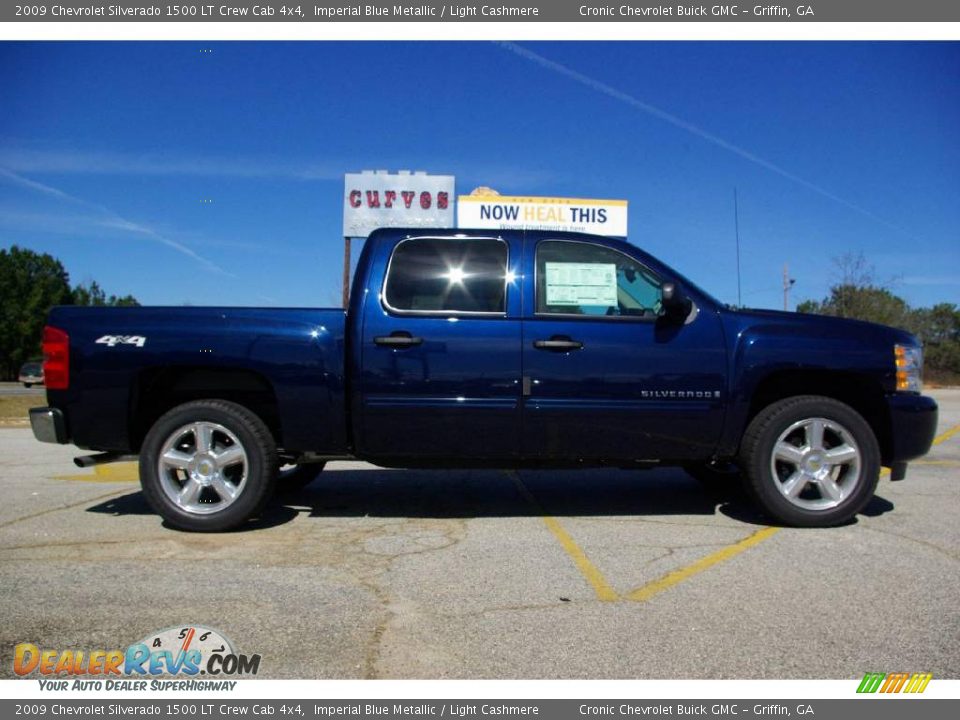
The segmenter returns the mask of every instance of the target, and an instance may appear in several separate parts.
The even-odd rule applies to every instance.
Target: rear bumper
[[[929,451],[936,433],[938,418],[938,405],[932,398],[922,395],[896,394],[887,396],[891,425],[891,445],[888,457],[884,458],[885,464],[902,463],[923,456]]]
[[[45,407],[33,408],[28,411],[32,430],[36,439],[42,442],[64,444],[69,443],[64,416],[60,409]]]

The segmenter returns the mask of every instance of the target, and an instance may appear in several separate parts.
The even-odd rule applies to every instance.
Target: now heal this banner
[[[582,232],[608,236],[627,237],[627,201],[619,200],[536,197],[495,196],[471,196],[458,196],[457,207],[458,228],[498,229],[548,230]]]

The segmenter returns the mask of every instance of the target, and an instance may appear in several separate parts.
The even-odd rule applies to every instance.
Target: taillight
[[[44,377],[44,382],[47,389],[62,390],[69,388],[69,338],[66,332],[51,326],[46,326],[43,331],[42,348],[44,359],[43,365]]]

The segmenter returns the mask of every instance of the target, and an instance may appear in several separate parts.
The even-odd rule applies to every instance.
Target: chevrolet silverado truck
[[[755,504],[777,522],[795,526],[830,526],[848,521],[872,499],[882,466],[903,479],[907,462],[928,452],[935,432],[938,406],[921,392],[922,353],[916,337],[890,327],[837,318],[727,307],[647,253],[623,240],[560,232],[385,229],[370,234],[360,257],[347,310],[208,307],[53,308],[43,338],[47,406],[29,411],[35,438],[100,452],[76,459],[81,466],[138,456],[142,493],[169,526],[192,531],[226,531],[259,514],[276,489],[311,482],[329,460],[358,459],[394,468],[645,468],[677,465],[701,480],[738,475]]]

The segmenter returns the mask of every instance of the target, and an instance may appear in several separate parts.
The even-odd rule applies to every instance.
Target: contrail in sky
[[[617,100],[719,147],[867,217],[900,233],[907,234],[903,229],[870,211],[747,150],[679,117],[593,78],[552,60],[512,42],[494,41],[497,45],[521,57],[611,98]]]
[[[169,247],[216,272],[227,276],[236,277],[211,261],[201,256],[189,248],[174,240],[168,238],[147,226],[127,220],[108,208],[104,206],[81,199],[51,186],[30,179],[0,166],[0,177],[18,185],[62,201],[93,209],[104,215],[104,219],[98,223],[102,226],[136,234]]]

